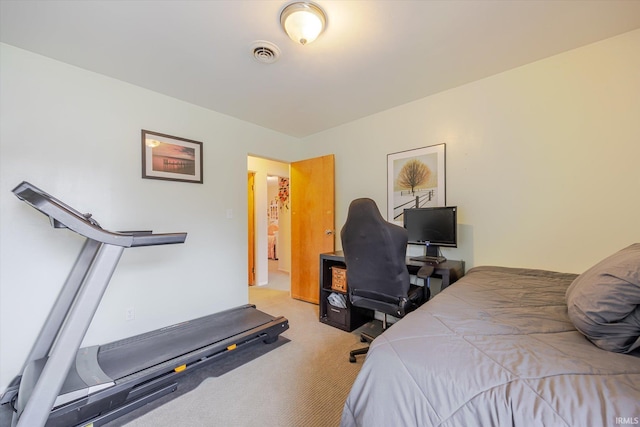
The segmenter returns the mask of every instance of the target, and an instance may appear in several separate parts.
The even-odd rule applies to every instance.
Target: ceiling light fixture
[[[302,2],[295,2],[288,5],[282,10],[280,18],[282,28],[285,32],[293,41],[304,45],[313,42],[322,32],[326,25],[326,16],[323,10],[314,3],[304,1]]]

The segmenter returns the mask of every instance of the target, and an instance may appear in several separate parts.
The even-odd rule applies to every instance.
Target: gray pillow
[[[579,331],[600,348],[613,352],[628,353],[640,347],[640,243],[636,243],[608,257],[578,276],[565,292],[569,316],[575,327]]]

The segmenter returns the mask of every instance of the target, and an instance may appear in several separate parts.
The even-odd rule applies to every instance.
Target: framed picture
[[[445,175],[445,144],[435,145],[391,154],[387,154],[388,192],[387,202],[388,206],[387,221],[402,225],[404,209],[441,206],[446,206]]]
[[[203,144],[200,142],[164,134],[142,130],[142,178],[178,181],[196,183],[203,183]]]

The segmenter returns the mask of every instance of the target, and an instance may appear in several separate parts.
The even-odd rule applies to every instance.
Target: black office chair
[[[383,330],[387,327],[387,315],[401,318],[429,299],[430,293],[428,286],[423,287],[410,284],[410,277],[406,264],[406,252],[408,241],[407,232],[404,228],[385,221],[373,200],[366,198],[359,198],[351,202],[346,221],[341,231],[342,248],[344,253],[349,297],[352,305],[384,313]],[[433,272],[433,267],[427,265],[420,270],[418,276],[427,279]],[[367,354],[368,347],[351,351],[349,361],[355,363],[356,355]],[[364,332],[361,337],[362,342],[372,342],[374,337]]]

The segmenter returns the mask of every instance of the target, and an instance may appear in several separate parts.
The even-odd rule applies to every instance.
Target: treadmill
[[[245,305],[100,346],[79,348],[124,249],[136,247],[184,243],[187,233],[154,234],[150,231],[113,232],[102,229],[90,214],[82,214],[28,182],[22,182],[12,191],[17,197],[49,217],[52,227],[70,229],[87,239],[20,372],[0,397],[0,404],[10,404],[13,408],[12,426],[22,427],[47,426],[100,426],[177,389],[179,377],[199,367],[205,366],[234,351],[259,342],[274,344],[280,334],[288,329],[288,320],[282,316],[274,317],[260,311],[253,305]]]

